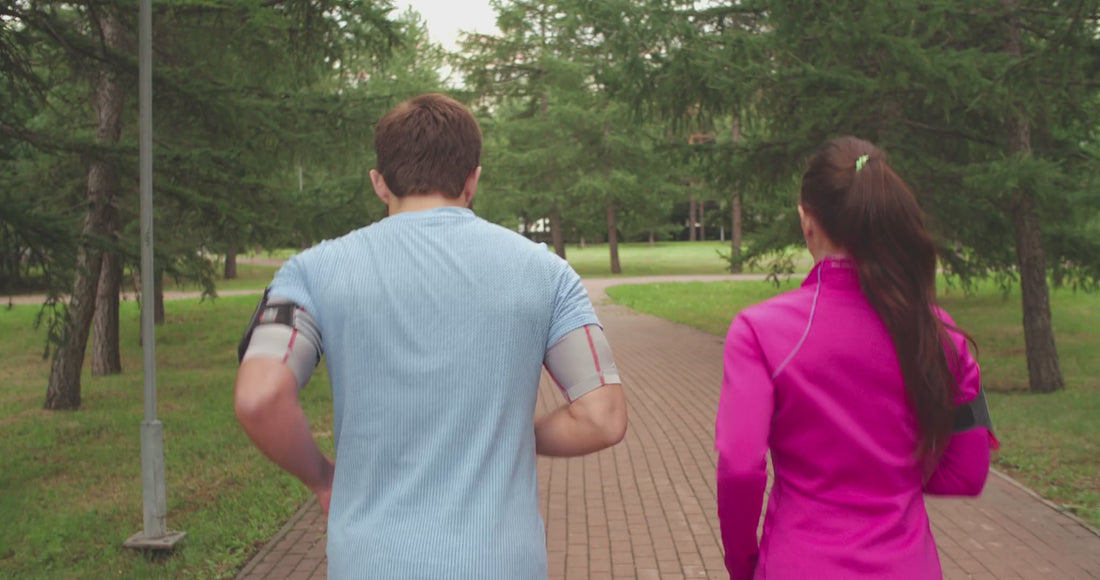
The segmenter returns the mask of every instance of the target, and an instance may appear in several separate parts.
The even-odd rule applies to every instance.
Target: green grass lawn
[[[220,274],[214,282],[216,290],[220,292],[230,290],[261,290],[267,286],[278,269],[278,266],[243,263],[239,263],[237,267],[238,278],[228,280],[222,279]],[[201,284],[187,281],[177,284],[170,279],[165,279],[165,292],[197,292],[202,290]],[[222,269],[219,265],[219,274]]]
[[[728,263],[718,254],[729,250],[728,242],[677,242],[659,242],[652,247],[647,243],[620,244],[620,264],[622,268],[621,277],[668,275],[727,274]],[[582,277],[593,278],[611,277],[609,252],[607,244],[590,244],[583,248],[571,245],[567,247],[567,260]],[[246,290],[261,290],[268,284],[279,266],[255,264],[238,261],[238,278],[226,281],[220,277],[221,265],[216,265],[220,276],[214,281],[217,291]],[[263,259],[286,260],[300,251],[295,249],[279,249],[241,257]],[[813,262],[805,249],[792,250],[795,270],[806,273]],[[165,291],[199,292],[202,285],[187,281],[177,284],[169,278],[165,282]],[[767,273],[766,266],[760,265],[755,268],[745,267],[744,273]],[[132,287],[126,286],[123,290],[132,291]]]
[[[728,242],[660,242],[651,247],[648,243],[620,244],[620,261],[623,277],[637,276],[715,274],[727,273],[727,262],[719,256],[719,251],[728,252]],[[607,244],[591,244],[583,248],[576,246],[567,246],[567,260],[582,277],[593,278],[611,277],[609,252]],[[270,281],[279,267],[239,262],[238,267],[238,278],[231,280],[216,279],[217,291],[251,289],[263,289]],[[251,256],[255,258],[285,260],[297,253],[295,249],[280,249]],[[807,272],[812,262],[806,250],[795,251],[795,268],[801,272]],[[202,288],[195,283],[169,284],[165,286],[168,291],[198,291]],[[747,268],[746,273],[764,273],[763,267],[755,269]]]
[[[138,343],[138,310],[133,302],[122,303],[123,374],[107,377],[83,376],[83,408],[77,412],[42,411],[49,365],[41,359],[43,333],[31,330],[37,306],[18,306],[0,311],[0,351],[5,353],[0,390],[0,555],[0,578],[69,578],[230,577],[270,538],[309,495],[306,489],[261,456],[249,442],[233,416],[232,393],[236,367],[236,343],[255,305],[255,296],[224,297],[214,301],[183,300],[166,302],[167,324],[157,328],[158,412],[164,428],[169,529],[187,531],[188,536],[171,557],[155,559],[120,547],[123,541],[142,528],[139,424],[143,417],[141,353]],[[322,446],[332,452],[331,397],[323,365],[302,397]]]
[[[660,242],[651,247],[648,243],[619,244],[619,254],[623,277],[640,276],[704,274],[719,274],[728,273],[728,262],[720,256],[718,252],[729,253],[729,242],[706,241],[702,242]],[[611,277],[609,248],[606,244],[587,245],[583,249],[578,246],[568,246],[566,250],[567,260],[582,277],[591,278]],[[795,252],[795,266],[798,271],[808,271],[812,261],[805,249]],[[766,270],[745,268],[745,273],[763,272]]]
[[[729,244],[720,242],[660,242],[651,247],[646,243],[619,244],[619,253],[622,276],[639,276],[685,274],[720,274],[728,272],[728,263],[719,256],[719,250],[729,253]],[[610,277],[610,256],[607,244],[591,244],[583,248],[571,245],[566,247],[566,257],[575,270],[583,277]]]
[[[241,256],[247,258],[270,259],[278,259],[285,260],[302,251],[301,249],[289,248],[279,248],[281,249],[265,250],[258,253],[251,253]]]
[[[621,277],[668,275],[721,274],[727,273],[728,264],[717,252],[729,252],[729,242],[660,242],[651,247],[648,243],[620,244],[620,262],[622,269]],[[593,278],[611,277],[609,252],[607,244],[591,244],[583,248],[571,245],[567,247],[567,260],[582,277]],[[268,284],[277,270],[278,266],[238,262],[238,278],[229,280],[218,277],[215,281],[216,291],[249,290],[261,290]],[[286,260],[300,251],[295,249],[278,249],[249,256],[253,258]],[[165,291],[199,292],[203,288],[195,282],[176,283],[169,278],[165,284]],[[794,264],[797,272],[807,272],[812,262],[806,250],[796,250],[794,254]],[[746,267],[745,273],[766,273],[766,269],[761,266],[756,268]]]
[[[1061,366],[1066,380],[1066,390],[1058,393],[1041,395],[1027,393],[1027,373],[1022,330],[1022,315],[1018,290],[1006,298],[999,289],[988,283],[968,297],[959,290],[941,292],[941,303],[961,326],[975,337],[991,410],[1002,448],[995,458],[996,466],[1094,525],[1100,525],[1100,357],[1095,355],[1100,347],[1100,297],[1061,289],[1052,293],[1051,300]],[[743,308],[797,285],[792,279],[779,288],[768,282],[735,282],[658,284],[613,287],[607,291],[614,300],[635,309],[724,336],[733,316]]]
[[[623,277],[638,276],[707,274],[722,274],[728,272],[728,264],[718,253],[729,253],[729,243],[716,241],[696,242],[677,242],[661,242],[651,246],[647,243],[624,243],[619,246],[620,263]],[[574,245],[567,246],[566,251],[567,260],[582,277],[611,277],[609,250],[607,244],[588,244],[584,248]],[[805,249],[794,251],[796,269],[801,272],[808,271],[812,261]],[[291,248],[256,254],[257,258],[287,259],[298,251]],[[243,269],[244,263],[239,266],[239,274],[244,278]],[[755,270],[746,269],[746,272],[764,272],[763,268]],[[217,288],[222,289],[222,281]]]

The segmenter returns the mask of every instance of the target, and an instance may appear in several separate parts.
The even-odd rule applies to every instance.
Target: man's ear
[[[370,170],[370,178],[376,195],[382,202],[388,206],[393,195],[385,181],[384,177],[376,170]]]
[[[802,205],[800,203],[797,207],[800,218],[800,222],[803,233],[806,238],[812,237],[813,231],[813,225],[812,221],[806,213]]]
[[[467,176],[462,193],[466,207],[470,207],[476,193],[482,168],[478,166]]]

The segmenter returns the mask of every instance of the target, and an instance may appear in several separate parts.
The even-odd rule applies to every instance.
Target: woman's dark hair
[[[913,193],[887,162],[885,154],[871,143],[852,137],[840,137],[824,145],[810,161],[802,180],[801,199],[802,209],[816,219],[830,240],[847,251],[856,262],[862,290],[885,324],[894,342],[909,399],[915,410],[922,434],[918,454],[939,455],[952,431],[958,385],[947,356],[958,355],[943,323],[935,311],[936,244],[924,224],[924,215]]]

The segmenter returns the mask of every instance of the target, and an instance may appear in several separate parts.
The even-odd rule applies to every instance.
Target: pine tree
[[[745,2],[730,8],[741,18],[754,13],[755,26],[722,29],[716,22],[711,27],[728,57],[728,66],[711,69],[710,86],[724,87],[749,113],[742,153],[728,164],[754,190],[768,193],[753,212],[774,215],[770,234],[759,237],[755,252],[777,249],[798,241],[789,186],[806,158],[827,139],[848,133],[874,141],[892,154],[892,162],[916,189],[940,239],[943,268],[965,280],[993,275],[1007,284],[1018,278],[1023,291],[1024,324],[1032,391],[1051,391],[1063,387],[1050,319],[1047,279],[1052,270],[1057,282],[1095,285],[1100,273],[1100,245],[1087,226],[1100,213],[1098,196],[1087,194],[1097,178],[1095,127],[1098,85],[1094,82],[1100,58],[1097,34],[1100,4],[1093,0],[1056,4],[997,0],[879,2],[856,0],[823,3],[809,1]],[[651,75],[659,84],[699,59],[685,35],[684,47]],[[689,97],[665,96],[661,102],[673,111],[688,109],[684,103],[711,103],[706,90]],[[714,17],[715,11],[698,11],[688,16],[698,22]]]
[[[669,166],[655,161],[653,130],[611,95],[624,73],[613,55],[604,50],[603,35],[591,13],[602,6],[573,0],[552,2],[522,1],[498,5],[500,36],[473,35],[464,42],[464,57],[459,63],[468,85],[481,104],[490,141],[483,197],[494,215],[522,216],[523,225],[545,219],[549,224],[552,244],[559,256],[565,257],[565,239],[608,239],[611,272],[621,272],[618,249],[622,226],[632,221],[634,215],[645,215],[647,232],[663,229],[648,209],[662,203],[653,196],[662,191],[662,179],[667,179]]]
[[[276,182],[279,166],[312,154],[331,170],[367,148],[364,131],[384,108],[384,101],[363,91],[340,91],[355,83],[345,63],[381,62],[400,37],[386,5],[348,0],[290,1],[258,4],[181,0],[156,4],[155,118],[157,135],[157,220],[174,226],[157,228],[158,266],[173,277],[194,277],[210,283],[214,272],[200,250],[281,236],[294,225],[290,189]],[[117,313],[110,312],[118,283],[99,277],[104,253],[116,252],[132,261],[136,253],[123,250],[137,245],[133,217],[136,199],[117,195],[120,190],[134,191],[134,181],[122,167],[136,167],[136,111],[125,103],[136,80],[134,7],[122,2],[42,2],[6,4],[0,13],[5,38],[0,43],[0,58],[25,115],[0,114],[0,135],[19,146],[31,146],[35,158],[88,159],[84,229],[73,275],[73,291],[52,337],[57,341],[47,398],[47,408],[77,408],[80,403],[80,370],[99,285],[103,313],[95,353],[117,338]],[[98,129],[93,135],[79,129],[89,108],[73,96],[90,89],[85,71],[92,71]],[[43,248],[43,255],[63,256],[52,248]],[[108,271],[116,275],[122,268],[109,264]],[[61,101],[77,104],[71,107],[55,106]]]

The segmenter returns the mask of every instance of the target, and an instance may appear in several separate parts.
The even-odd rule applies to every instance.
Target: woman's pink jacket
[[[742,311],[733,321],[725,343],[724,376],[716,425],[718,511],[727,567],[732,579],[830,579],[834,578],[915,579],[939,578],[942,574],[922,494],[978,496],[988,475],[992,435],[984,426],[953,434],[938,464],[926,469],[916,454],[921,432],[907,396],[894,345],[883,323],[862,292],[853,261],[827,258],[815,266],[801,287]],[[980,393],[980,371],[961,333],[950,332],[959,358],[948,355],[959,385],[957,404],[967,403]],[[767,478],[766,453],[770,450],[774,476],[759,545],[757,533]],[[950,326],[954,322],[941,311],[941,318]]]

